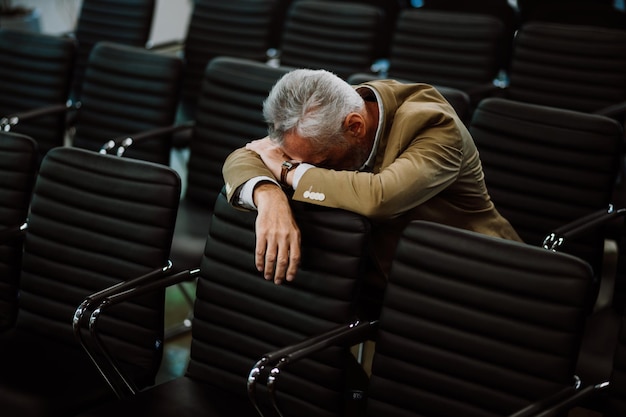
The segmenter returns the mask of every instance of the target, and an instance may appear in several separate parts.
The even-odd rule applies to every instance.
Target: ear
[[[366,132],[365,125],[365,121],[362,115],[358,113],[355,112],[351,113],[345,118],[344,125],[347,131],[354,136],[357,137],[363,136]]]

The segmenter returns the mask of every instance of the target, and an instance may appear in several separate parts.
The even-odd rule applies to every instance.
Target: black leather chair
[[[623,129],[615,120],[603,116],[497,98],[484,99],[475,110],[469,129],[479,150],[488,189],[491,197],[499,211],[509,220],[523,240],[530,244],[540,246],[548,233],[559,227],[598,210],[606,210],[612,201],[612,191],[619,173],[619,156],[622,145]],[[559,250],[572,253],[588,261],[600,275],[604,234],[599,230],[579,240],[572,240]]]
[[[190,275],[199,278],[193,320],[190,364],[185,375],[80,415],[82,417],[151,415],[156,417],[174,414],[185,416],[199,415],[212,416],[258,416],[248,397],[246,383],[256,361],[266,352],[324,331],[354,318],[355,304],[369,233],[369,224],[364,218],[352,213],[294,202],[293,210],[302,234],[302,260],[295,281],[278,286],[264,279],[254,266],[255,233],[254,228],[256,213],[236,209],[229,205],[223,193],[217,199],[203,258],[199,270],[174,275],[174,280],[188,280]],[[357,365],[354,358],[346,348],[329,349],[284,375],[289,382],[283,398],[290,415],[307,416],[334,416],[340,412],[349,365]],[[126,300],[127,295],[112,295],[106,303],[116,304]],[[259,407],[265,410],[272,405],[260,403]]]
[[[99,151],[106,142],[136,136],[141,133],[159,128],[168,129],[174,124],[179,97],[183,63],[181,59],[175,56],[159,54],[141,48],[106,42],[101,42],[94,47],[90,56],[84,76],[80,104],[73,117],[70,126],[73,130],[71,141],[72,146]],[[126,156],[169,165],[172,145],[171,133],[164,133],[159,140],[151,141],[136,145],[128,150]]]
[[[368,71],[370,67],[379,56],[377,43],[384,26],[384,11],[375,5],[350,2],[340,2],[313,0],[298,0],[292,4],[285,19],[280,47],[280,64],[286,66],[330,70],[344,79],[354,73]]]
[[[5,417],[56,417],[73,415],[89,407],[114,398],[114,392],[75,338],[72,322],[76,308],[90,294],[116,284],[147,274],[160,275],[166,269],[180,193],[180,178],[176,172],[162,165],[96,153],[78,148],[60,147],[50,151],[43,160],[36,182],[27,225],[19,286],[19,307],[16,325],[0,335],[0,408]],[[161,291],[110,311],[102,320],[105,338],[111,347],[110,352],[139,388],[153,384],[161,360],[163,335],[164,293]]]
[[[411,7],[411,0],[343,0],[348,2],[364,4],[374,6],[380,8],[383,12],[383,24],[378,35],[377,57],[383,59],[388,57],[390,44],[397,21],[399,13],[404,9]]]
[[[493,16],[504,24],[504,35],[497,55],[499,60],[499,67],[504,70],[508,69],[510,63],[512,44],[515,33],[519,27],[520,21],[517,11],[508,0],[488,0],[476,1],[454,0],[423,0],[422,10],[436,10],[452,12],[472,13]]]
[[[269,49],[278,47],[284,16],[291,0],[270,0],[260,1],[238,0],[223,2],[212,0],[200,0],[194,2],[193,8],[184,43],[180,46],[185,65],[181,100],[178,117],[179,121],[194,120],[197,102],[202,85],[202,81],[206,67],[213,58],[220,56],[230,56],[264,62],[268,59]],[[190,143],[182,137],[176,141],[177,147],[186,147]]]
[[[0,56],[2,60],[0,67],[0,130],[17,132],[29,136],[37,141],[41,159],[51,147],[62,146],[66,126],[64,111],[69,93],[77,45],[74,40],[41,33],[0,29]],[[52,115],[36,117],[44,110],[57,109]],[[19,113],[19,118],[13,117]]]
[[[626,30],[542,22],[530,22],[521,27],[516,36],[509,76],[509,86],[497,93],[508,99],[592,113],[597,113],[623,120],[626,98]]]
[[[562,231],[569,230],[579,236],[566,237],[564,243],[555,249],[575,255],[585,260],[594,268],[594,278],[588,310],[590,316],[584,345],[581,351],[578,372],[583,380],[590,383],[606,380],[606,370],[610,368],[609,356],[614,343],[612,315],[601,311],[611,307],[614,290],[614,263],[605,261],[605,239],[618,239],[623,225],[623,216],[607,222],[600,213],[611,211],[618,214],[621,210],[610,210],[615,182],[618,177],[623,134],[623,129],[615,120],[604,116],[496,98],[481,101],[475,112],[469,129],[479,150],[489,193],[497,208],[511,223],[526,243],[551,248],[561,241]],[[571,227],[578,219],[595,217],[599,224],[583,233]]]
[[[38,152],[36,142],[28,136],[7,132],[0,132],[0,234],[18,231],[26,221],[30,204],[31,195],[38,164]],[[15,320],[17,312],[17,292],[19,280],[23,239],[18,236],[7,241],[0,243],[0,331],[12,326]]]
[[[563,23],[572,24],[625,29],[626,27],[626,15],[623,11],[616,9],[614,0],[544,0],[540,1],[534,0],[517,0],[517,5],[519,9],[521,22],[524,23],[538,21]]]
[[[79,100],[83,83],[84,72],[92,50],[97,43],[104,41],[142,48],[146,46],[151,33],[156,1],[152,0],[83,0],[79,12],[75,29],[70,35],[77,40],[78,44],[77,60],[73,80],[72,100]]]
[[[408,8],[400,11],[390,47],[389,60],[389,67],[386,73],[379,74],[379,78],[390,78],[401,79],[460,89],[466,92],[474,105],[483,95],[493,91],[493,83],[501,67],[499,59],[499,49],[504,38],[504,24],[494,16],[482,14]]]
[[[549,404],[575,391],[577,386],[574,369],[581,337],[592,274],[590,266],[579,258],[512,241],[492,237],[444,225],[415,220],[405,229],[394,259],[380,317],[377,322],[366,322],[329,333],[329,338],[318,337],[275,353],[269,367],[274,378],[271,382],[278,393],[290,383],[281,375],[320,347],[350,344],[368,337],[376,341],[369,385],[367,389],[364,416],[479,416],[483,417],[512,416],[520,417],[542,405]],[[281,410],[282,405],[278,396],[276,403]]]
[[[50,107],[37,112],[24,112],[16,114],[18,120],[28,117],[30,124],[39,124],[43,117],[60,116],[64,122],[64,130],[54,132],[58,135],[56,142],[60,147],[67,138],[70,145],[95,151],[107,152],[111,149],[103,149],[125,139],[129,141],[150,131],[150,136],[160,135],[162,140],[149,142],[131,147],[127,156],[168,165],[170,161],[172,127],[175,120],[180,91],[180,85],[183,61],[178,57],[154,53],[143,48],[107,42],[99,42],[92,50],[83,78],[83,86],[80,101],[68,106],[64,104]]]

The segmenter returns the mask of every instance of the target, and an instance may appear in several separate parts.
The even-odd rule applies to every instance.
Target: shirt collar
[[[379,94],[375,89],[370,87],[366,85],[360,85],[357,90],[361,96],[365,96],[372,93],[376,99],[377,103],[379,107],[379,116],[378,125],[372,149],[368,158],[365,162],[359,169],[359,171],[364,171],[371,172],[373,169],[379,144],[382,134],[383,116],[384,112],[383,109],[383,104],[381,98]],[[365,89],[370,91],[362,91]]]

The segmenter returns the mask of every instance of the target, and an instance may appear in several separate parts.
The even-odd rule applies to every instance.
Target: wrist
[[[257,208],[261,208],[266,201],[274,201],[278,198],[286,198],[285,194],[280,187],[274,182],[265,181],[261,182],[254,188],[252,197],[254,203]]]
[[[282,186],[291,187],[293,179],[293,172],[300,164],[299,162],[291,161],[284,161],[281,165],[281,169],[280,182]]]

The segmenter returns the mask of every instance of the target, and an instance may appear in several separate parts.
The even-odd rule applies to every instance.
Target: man
[[[236,206],[258,210],[256,229],[256,265],[266,278],[277,283],[294,279],[300,256],[299,231],[290,211],[288,198],[279,185],[293,191],[293,199],[359,213],[371,219],[373,226],[374,275],[369,287],[379,291],[384,287],[397,241],[405,225],[415,219],[434,221],[504,238],[520,240],[513,228],[496,210],[486,189],[478,153],[469,133],[452,108],[434,87],[423,84],[404,84],[389,80],[374,81],[353,87],[332,73],[322,70],[294,70],[279,80],[266,99],[263,111],[269,127],[269,136],[252,142],[231,154],[225,162],[223,172],[229,201]]]

